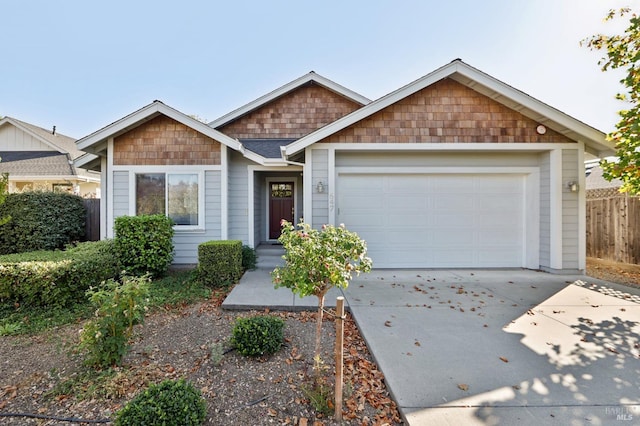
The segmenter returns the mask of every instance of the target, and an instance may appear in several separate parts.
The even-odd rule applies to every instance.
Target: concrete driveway
[[[570,425],[634,424],[640,421],[640,290],[579,276],[564,276],[524,270],[377,270],[354,279],[345,293],[348,305],[369,347],[406,422],[411,425],[487,425],[510,424],[533,425],[547,424]],[[287,289],[273,290],[267,267],[246,273],[222,306],[232,308],[267,306],[289,309],[316,308],[316,299],[296,299]],[[327,305],[335,304],[335,293],[327,296]]]

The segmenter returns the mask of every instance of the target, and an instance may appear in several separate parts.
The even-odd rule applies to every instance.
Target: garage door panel
[[[524,175],[418,174],[405,175],[399,174],[338,174],[337,191],[338,222],[343,222],[367,241],[369,253],[377,267],[523,267],[524,251]]]

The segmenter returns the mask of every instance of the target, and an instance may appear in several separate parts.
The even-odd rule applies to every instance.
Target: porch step
[[[281,266],[285,263],[282,258],[285,252],[281,245],[271,244],[261,244],[256,248],[257,262],[257,268],[262,269],[273,269],[277,266]]]

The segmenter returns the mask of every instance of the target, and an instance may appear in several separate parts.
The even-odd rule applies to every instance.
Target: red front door
[[[294,221],[294,182],[270,182],[269,209],[269,239],[276,239],[280,236],[281,230],[280,221],[284,219],[290,222]]]

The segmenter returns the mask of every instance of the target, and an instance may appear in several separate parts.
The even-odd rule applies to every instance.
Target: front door
[[[281,231],[280,221],[283,219],[293,223],[294,217],[294,182],[270,182],[269,203],[269,239],[275,239],[279,238]]]

